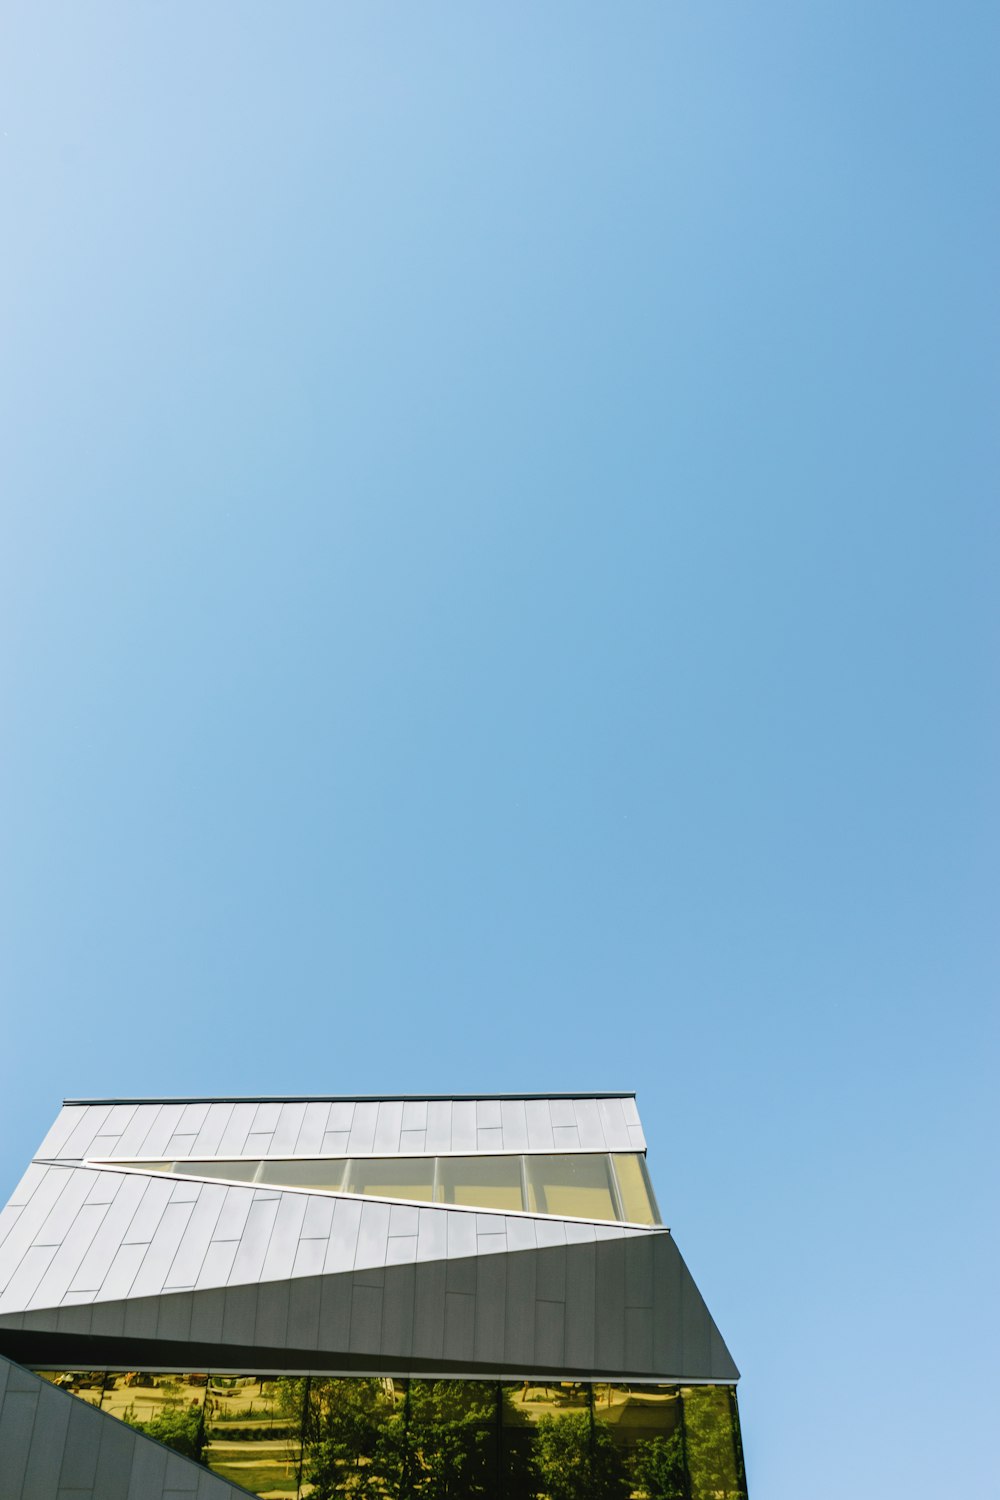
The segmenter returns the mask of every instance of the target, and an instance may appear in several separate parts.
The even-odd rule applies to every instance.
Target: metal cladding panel
[[[380,1154],[579,1149],[621,1151],[646,1149],[633,1096],[524,1097],[507,1098],[304,1100],[94,1102],[65,1105],[38,1150],[37,1157],[50,1160],[179,1159],[206,1156],[282,1156],[326,1153]]]
[[[247,1285],[325,1272],[331,1274],[439,1259],[464,1260],[530,1248],[593,1242],[598,1231],[613,1238],[648,1237],[654,1230],[555,1219],[297,1192],[109,1172],[80,1166],[48,1168],[57,1180],[49,1190],[42,1180],[0,1248],[0,1313],[75,1302],[133,1299],[198,1287]]]
[[[502,1378],[532,1375],[627,1380],[733,1381],[739,1375],[668,1232],[651,1233],[651,1275],[632,1280],[628,1263],[633,1240],[601,1241],[448,1260],[375,1267],[332,1275],[231,1287],[221,1296],[216,1291],[169,1294],[126,1302],[124,1324],[115,1303],[27,1312],[16,1329],[0,1317],[0,1341],[19,1350],[35,1335],[60,1333],[70,1350],[74,1332],[102,1342],[122,1360],[139,1354],[156,1368],[177,1368],[192,1358],[219,1367],[297,1368],[304,1371],[466,1374]],[[83,1330],[73,1320],[81,1313],[91,1320]]]
[[[185,1495],[199,1496],[199,1500],[236,1500],[250,1493],[222,1479],[189,1460],[6,1359],[0,1355],[0,1492],[5,1500],[137,1500],[164,1500]]]

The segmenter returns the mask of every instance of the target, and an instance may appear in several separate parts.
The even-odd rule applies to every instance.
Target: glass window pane
[[[188,1159],[170,1164],[168,1170],[177,1174],[242,1182],[254,1182],[260,1164],[259,1160],[241,1160],[209,1161]],[[144,1163],[144,1170],[149,1170]]]
[[[36,1370],[35,1373],[50,1383],[83,1400],[89,1405],[101,1406],[103,1389],[105,1385],[105,1374],[104,1370],[70,1371],[58,1371]]]
[[[349,1162],[344,1188],[347,1192],[405,1199],[405,1200],[433,1202],[434,1159],[430,1157],[418,1158],[353,1159]]]
[[[635,1386],[597,1384],[594,1388],[594,1420],[607,1434],[619,1455],[632,1495],[647,1500],[686,1500],[685,1456],[680,1393],[676,1387]]]
[[[438,1202],[490,1209],[523,1209],[520,1157],[480,1157],[440,1157]]]
[[[197,1373],[187,1374],[135,1371],[109,1373],[102,1409],[188,1458],[201,1462],[206,1442],[203,1411],[206,1395],[207,1375]]]
[[[529,1208],[536,1212],[612,1221],[617,1218],[611,1184],[609,1160],[604,1154],[526,1156],[525,1160],[527,1169]]]
[[[742,1500],[745,1495],[738,1428],[733,1421],[735,1402],[729,1387],[699,1386],[682,1391],[685,1437],[691,1500]]]
[[[412,1379],[405,1411],[406,1467],[417,1484],[391,1493],[417,1493],[440,1500],[449,1497],[464,1500],[495,1500],[498,1491],[497,1470],[499,1430],[497,1423],[497,1385],[470,1381]]]
[[[325,1191],[341,1191],[347,1162],[342,1158],[336,1159],[264,1160],[261,1164],[256,1180],[260,1183]]]
[[[289,1500],[298,1495],[303,1407],[303,1380],[271,1379],[248,1375],[229,1377],[212,1376],[207,1393],[205,1425],[208,1442],[204,1455],[208,1466],[215,1474],[256,1493]]]
[[[356,1495],[362,1500],[400,1493],[401,1468],[401,1412],[405,1394],[405,1382],[379,1378],[314,1377],[309,1381],[303,1469],[303,1495]],[[298,1386],[305,1387],[305,1381],[297,1381]]]
[[[652,1224],[660,1222],[653,1198],[644,1160],[640,1154],[615,1154],[612,1159],[617,1179],[625,1220],[633,1223]]]

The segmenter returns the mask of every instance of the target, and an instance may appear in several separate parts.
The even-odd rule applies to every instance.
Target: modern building
[[[520,1497],[524,1500],[744,1500],[745,1488],[735,1389],[739,1373],[659,1212],[646,1166],[646,1143],[632,1094],[67,1101],[0,1217],[0,1500],[159,1500],[163,1497],[310,1496]]]

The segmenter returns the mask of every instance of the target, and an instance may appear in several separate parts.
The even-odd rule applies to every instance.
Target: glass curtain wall
[[[734,1388],[722,1386],[677,1387],[520,1381],[515,1383],[379,1378],[274,1378],[244,1375],[38,1371],[46,1378],[202,1464],[222,1477],[270,1500],[328,1500],[341,1496],[362,1500],[747,1500]]]
[[[403,1157],[260,1159],[102,1162],[97,1165],[125,1167],[209,1179],[462,1206],[493,1211],[525,1212],[648,1225],[660,1223],[660,1217],[641,1153],[589,1153],[573,1153]]]

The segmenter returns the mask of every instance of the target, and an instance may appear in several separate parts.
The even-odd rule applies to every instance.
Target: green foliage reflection
[[[127,1424],[186,1457],[202,1464],[206,1463],[205,1457],[206,1439],[201,1411],[197,1409],[166,1408],[157,1415],[147,1420],[139,1420],[134,1415],[134,1409],[130,1407],[121,1415]]]

